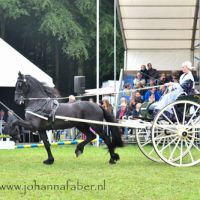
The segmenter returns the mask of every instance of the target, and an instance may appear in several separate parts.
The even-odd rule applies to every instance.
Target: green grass
[[[55,158],[55,163],[49,167],[41,163],[46,157],[46,153],[43,148],[31,149],[0,150],[0,185],[28,185],[33,185],[35,179],[40,187],[43,185],[64,185],[69,178],[73,186],[78,180],[81,185],[102,185],[105,179],[105,190],[72,190],[76,188],[71,186],[65,190],[54,190],[48,191],[44,189],[36,190],[27,190],[26,193],[22,190],[4,190],[0,189],[0,199],[4,200],[21,199],[57,199],[62,200],[67,199],[74,200],[78,199],[85,200],[146,200],[189,200],[200,199],[200,166],[185,168],[178,168],[172,167],[166,164],[152,162],[145,157],[138,149],[136,145],[133,145],[117,150],[121,157],[120,162],[112,166],[108,164],[109,156],[104,147],[97,148],[90,146],[86,147],[84,154],[77,158],[74,153],[75,146],[65,146],[51,148]]]

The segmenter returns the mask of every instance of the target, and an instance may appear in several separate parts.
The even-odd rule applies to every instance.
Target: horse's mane
[[[36,79],[30,75],[25,75],[25,79],[30,83],[32,87],[40,89],[41,92],[45,93],[48,97],[52,98],[56,98],[61,96],[60,95],[57,89],[50,87],[46,86],[44,83],[40,82]]]

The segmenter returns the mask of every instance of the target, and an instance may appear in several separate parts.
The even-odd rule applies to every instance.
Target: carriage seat
[[[152,119],[153,117],[153,110],[154,112],[153,108],[152,110],[153,106],[151,106],[154,102],[153,103],[149,102],[145,102],[141,105],[140,112],[140,116],[143,118]]]

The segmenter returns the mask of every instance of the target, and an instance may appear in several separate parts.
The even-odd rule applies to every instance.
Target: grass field
[[[142,155],[135,144],[116,151],[122,156],[120,162],[116,165],[109,166],[108,161],[109,156],[103,147],[97,148],[90,146],[86,148],[84,154],[76,158],[74,152],[76,146],[67,146],[53,147],[52,149],[55,159],[55,163],[49,167],[41,163],[46,157],[46,151],[42,148],[32,149],[0,150],[0,199],[4,200],[21,199],[44,199],[61,200],[68,199],[73,200],[77,199],[86,200],[147,200],[195,200],[200,199],[200,166],[185,168],[178,168],[172,167],[166,164],[152,162]],[[10,187],[10,189],[6,188],[1,187]]]

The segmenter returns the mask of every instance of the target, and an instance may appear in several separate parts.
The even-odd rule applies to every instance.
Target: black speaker
[[[85,91],[85,76],[74,76],[74,93],[81,94],[83,94]]]

